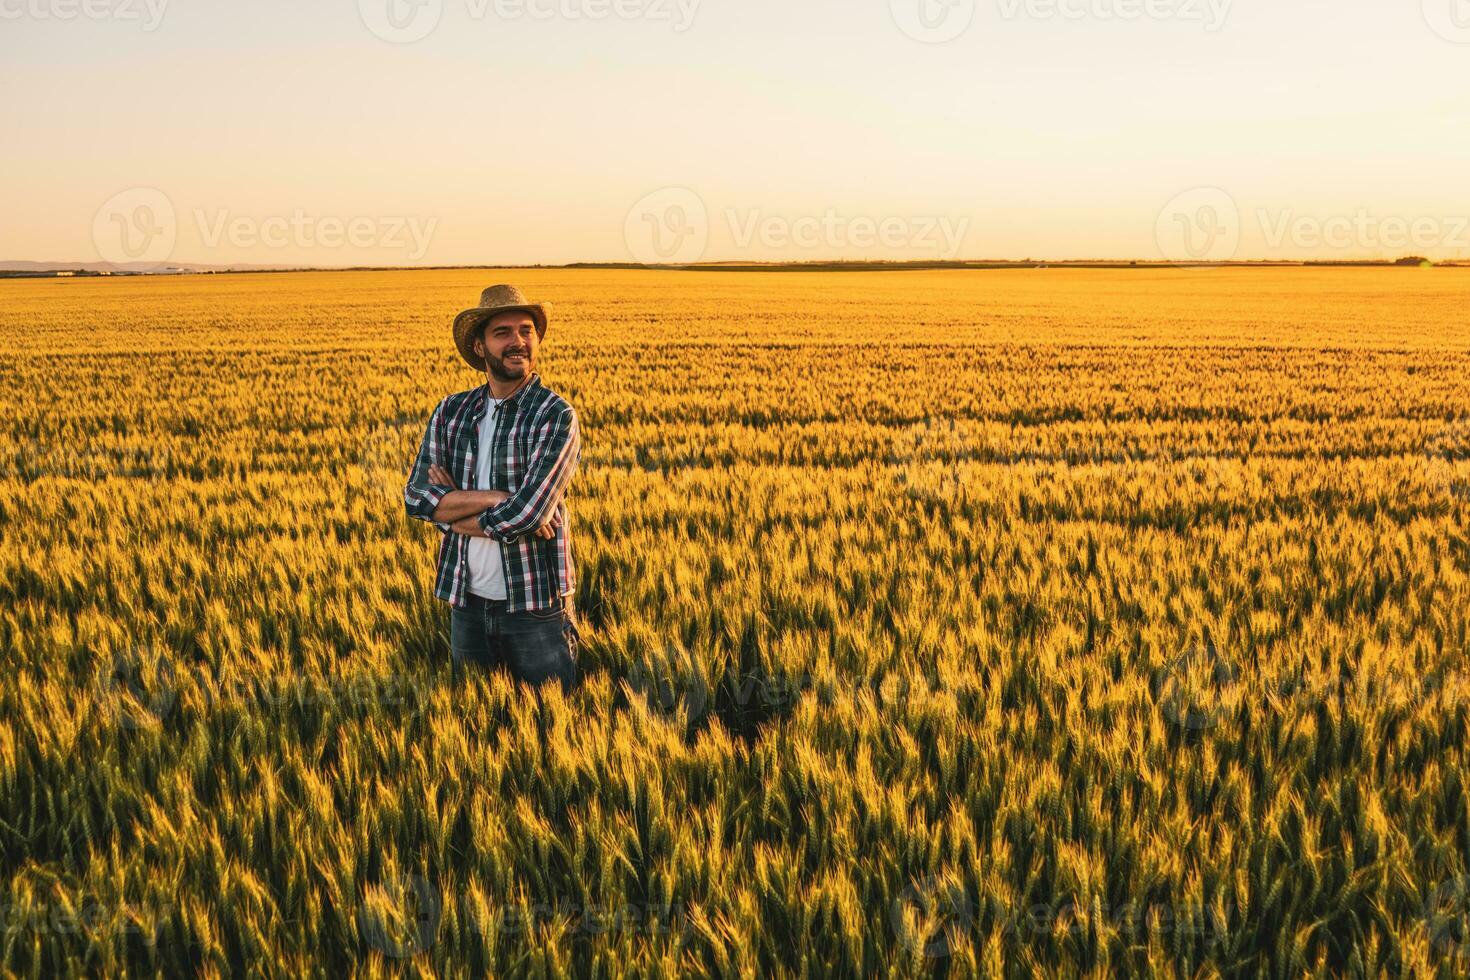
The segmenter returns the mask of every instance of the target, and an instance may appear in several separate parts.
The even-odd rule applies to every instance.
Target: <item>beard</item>
[[[514,381],[522,379],[534,369],[534,359],[530,350],[522,347],[508,349],[499,357],[486,351],[485,358],[488,370],[498,381]],[[510,360],[517,354],[521,355],[521,359],[517,361]]]

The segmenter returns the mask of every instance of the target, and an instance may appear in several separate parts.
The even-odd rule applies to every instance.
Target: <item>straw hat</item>
[[[496,314],[507,312],[524,312],[531,316],[536,327],[539,339],[544,339],[548,324],[549,303],[529,303],[519,289],[510,285],[495,285],[484,290],[478,306],[461,312],[454,320],[453,333],[456,345],[463,358],[473,367],[482,372],[487,369],[484,359],[477,355],[473,348],[473,339],[480,326]]]

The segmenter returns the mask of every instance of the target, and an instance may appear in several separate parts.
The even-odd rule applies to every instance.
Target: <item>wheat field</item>
[[[1165,269],[838,273],[571,270],[348,272],[0,282],[0,431],[0,973],[8,975],[461,975],[1462,976],[1470,965],[1470,800],[1465,783],[1470,625],[1470,278],[1457,269]],[[450,317],[502,280],[556,304],[539,370],[579,410],[585,449],[570,504],[584,685],[537,700],[498,675],[451,675],[445,607],[431,597],[434,529],[404,517],[401,479],[435,402],[478,381],[449,343]]]

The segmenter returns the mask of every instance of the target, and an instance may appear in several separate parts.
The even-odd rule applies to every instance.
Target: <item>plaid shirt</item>
[[[444,533],[438,552],[435,592],[437,597],[461,608],[467,605],[469,537],[452,532],[450,525],[432,519],[439,502],[455,488],[430,484],[427,472],[432,464],[443,466],[463,489],[497,489],[512,493],[510,499],[480,515],[479,524],[491,538],[501,543],[509,612],[551,608],[560,596],[572,594],[575,584],[564,495],[581,456],[577,418],[571,405],[549,389],[533,374],[528,383],[502,403],[493,434],[490,487],[475,487],[480,422],[487,408],[488,385],[447,397],[434,410],[404,493],[408,516],[435,524]],[[553,540],[542,539],[533,534],[555,512],[563,518]]]

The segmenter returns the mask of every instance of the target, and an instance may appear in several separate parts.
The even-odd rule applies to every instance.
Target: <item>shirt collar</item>
[[[513,394],[500,402],[500,409],[516,404],[529,390],[540,386],[539,374],[533,372],[528,382]],[[479,388],[479,404],[476,417],[481,416],[490,408],[492,402],[488,381]]]

